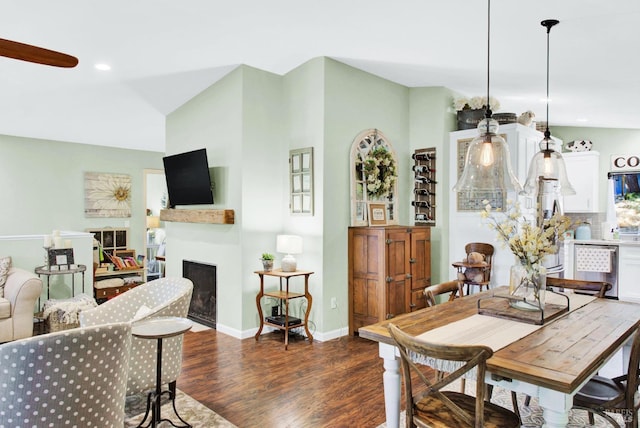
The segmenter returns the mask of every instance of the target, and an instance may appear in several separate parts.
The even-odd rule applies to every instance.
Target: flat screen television
[[[173,208],[178,205],[190,205],[213,204],[214,202],[207,158],[206,148],[164,157],[163,158],[169,203],[169,207]]]

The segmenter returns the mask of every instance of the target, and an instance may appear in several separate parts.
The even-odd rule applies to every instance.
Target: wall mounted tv
[[[212,204],[214,202],[207,158],[206,149],[197,150],[163,157],[163,159],[169,202],[169,207],[173,208],[178,205],[191,205]]]

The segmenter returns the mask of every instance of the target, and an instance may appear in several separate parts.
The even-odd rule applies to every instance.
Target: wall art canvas
[[[86,172],[84,175],[85,199],[85,217],[94,218],[116,218],[131,217],[131,176],[127,174]]]

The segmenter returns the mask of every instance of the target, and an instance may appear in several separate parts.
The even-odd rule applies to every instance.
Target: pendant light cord
[[[559,21],[554,19],[549,19],[541,22],[541,25],[547,28],[547,46],[546,59],[547,63],[546,68],[546,128],[544,134],[544,138],[548,141],[551,136],[549,128],[549,81],[550,48],[550,32],[552,27],[559,23]]]
[[[490,95],[490,44],[491,10],[491,0],[487,0],[487,63],[487,93],[485,118],[490,119],[492,116],[492,112],[490,108],[490,103],[489,99]],[[489,119],[487,121],[487,134],[489,131]]]

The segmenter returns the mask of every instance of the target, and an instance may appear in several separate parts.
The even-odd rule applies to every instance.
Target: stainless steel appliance
[[[576,279],[592,281],[605,281],[612,284],[612,288],[606,293],[605,297],[618,299],[618,280],[617,276],[618,268],[618,246],[613,245],[578,244],[577,242],[574,246],[574,266],[573,278]]]

